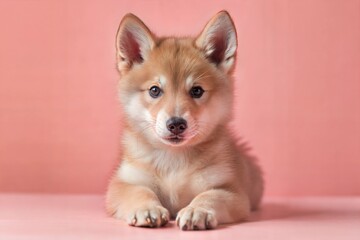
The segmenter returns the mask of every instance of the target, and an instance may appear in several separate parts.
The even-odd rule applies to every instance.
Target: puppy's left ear
[[[199,36],[197,37],[195,42],[196,46],[202,50],[209,61],[215,64],[218,68],[222,69],[226,73],[233,71],[236,56],[237,42],[236,30],[233,22],[228,12],[226,11],[221,11],[214,16],[207,24]]]

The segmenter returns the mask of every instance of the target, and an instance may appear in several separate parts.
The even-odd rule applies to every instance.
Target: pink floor
[[[250,221],[240,224],[221,226],[216,230],[196,232],[182,232],[171,222],[166,228],[158,229],[150,229],[130,227],[120,221],[115,220],[106,216],[103,209],[103,196],[97,195],[36,195],[0,194],[0,240],[24,239],[28,240],[55,239],[103,239],[145,239],[149,240],[174,239],[270,239],[278,240],[283,239],[308,239],[325,240],[338,239],[345,240],[349,239],[360,240],[360,197],[344,198],[271,198],[265,199],[262,210],[253,214]]]

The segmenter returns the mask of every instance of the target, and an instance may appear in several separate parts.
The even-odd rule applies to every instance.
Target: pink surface
[[[181,232],[172,221],[166,228],[158,229],[150,229],[130,227],[123,222],[106,217],[103,210],[103,197],[94,195],[11,195],[1,194],[0,199],[0,239],[13,240],[24,239],[28,240],[57,239],[65,239],[69,240],[76,239],[145,239],[150,240],[171,239],[175,240],[180,239],[263,239],[273,239],[282,240],[295,239],[339,240],[359,240],[360,232],[359,224],[360,220],[360,198],[274,198],[266,199],[261,212],[254,213],[248,222],[232,225],[220,226],[217,230],[192,232]]]
[[[258,156],[266,174],[267,195],[332,195],[360,194],[360,0],[298,0],[191,1],[191,5],[182,1],[136,1],[130,0],[92,1],[0,0],[0,27],[1,31],[0,43],[0,191],[13,191],[61,193],[103,193],[109,176],[116,163],[120,128],[120,118],[116,100],[116,82],[114,36],[121,17],[128,12],[137,13],[157,34],[172,34],[181,35],[198,33],[209,18],[221,9],[227,9],[233,15],[239,36],[239,59],[236,73],[236,89],[235,121],[237,132],[254,147],[253,153]],[[90,231],[97,231],[97,224],[104,224],[113,231],[118,227],[115,223],[90,222]],[[80,231],[86,232],[86,222],[74,220],[79,225]],[[64,230],[72,228],[66,225],[67,219],[54,223],[50,221],[44,224],[64,223]],[[147,231],[125,230],[139,234]],[[279,224],[278,235],[285,226]],[[239,228],[251,228],[251,224]],[[296,221],[295,226],[302,228]]]

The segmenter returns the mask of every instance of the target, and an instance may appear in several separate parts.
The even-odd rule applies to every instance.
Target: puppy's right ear
[[[127,72],[136,64],[141,64],[147,57],[149,53],[153,48],[155,44],[154,36],[144,23],[137,17],[130,13],[123,17],[118,29],[116,37],[116,44],[117,66],[118,69],[121,74],[125,74]]]

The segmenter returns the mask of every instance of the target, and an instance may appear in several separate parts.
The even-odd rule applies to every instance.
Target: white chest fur
[[[172,151],[148,149],[143,146],[135,148],[133,144],[127,148],[136,161],[131,162],[124,160],[118,170],[117,174],[120,180],[133,184],[138,185],[146,186],[153,190],[158,196],[161,201],[170,212],[174,213],[187,205],[197,195],[207,190],[218,186],[230,180],[233,176],[233,166],[229,166],[223,161],[209,161],[210,156],[183,151]]]

